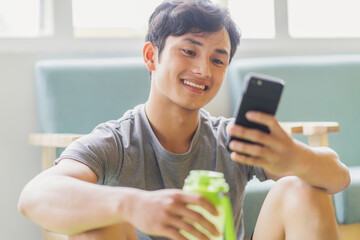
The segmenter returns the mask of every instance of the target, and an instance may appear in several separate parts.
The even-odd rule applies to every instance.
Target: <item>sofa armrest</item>
[[[48,133],[41,134],[37,133],[39,134],[30,134],[29,139],[29,144],[35,146],[40,146],[42,149],[42,170],[44,170],[54,165],[53,164],[56,158],[56,149],[59,148],[66,147],[72,143],[74,141],[84,135],[79,134],[46,134]]]
[[[35,134],[30,134],[29,139],[30,146],[31,145],[35,146],[48,147],[56,147],[54,148],[61,147],[66,147],[76,140],[82,136],[84,135],[80,134],[50,134],[46,133],[42,134],[39,133]]]
[[[54,161],[56,157],[56,148],[61,148],[66,147],[74,141],[84,135],[82,134],[70,134],[64,133],[60,134],[44,133],[38,133],[29,135],[29,141],[30,145],[42,147],[42,171],[52,166]],[[296,134],[303,134],[308,136],[309,140],[309,145],[314,146],[327,146],[327,133],[339,131],[339,124],[336,122],[281,122],[280,124],[287,133],[291,135]]]
[[[308,143],[309,145],[314,147],[321,146],[328,146],[328,139],[327,135],[328,133],[332,133],[339,132],[340,128],[338,122],[281,122],[280,124],[282,127],[287,133],[291,135],[296,134],[302,134],[307,136],[308,138]]]
[[[290,134],[303,134],[308,136],[318,134],[324,134],[336,132],[339,132],[339,123],[337,122],[280,122],[280,124],[285,131]]]
[[[293,135],[294,134],[303,134],[308,136],[320,134],[325,134],[339,131],[339,124],[336,122],[280,122],[280,124],[285,131],[289,134]],[[81,134],[61,133],[63,134],[55,133],[35,133],[29,135],[29,141],[30,145],[44,147],[66,147],[76,140],[85,134]]]

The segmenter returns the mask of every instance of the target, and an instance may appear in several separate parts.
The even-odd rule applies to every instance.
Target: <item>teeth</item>
[[[205,88],[205,86],[203,85],[199,85],[189,81],[185,80],[184,79],[184,84],[197,88],[204,90]]]

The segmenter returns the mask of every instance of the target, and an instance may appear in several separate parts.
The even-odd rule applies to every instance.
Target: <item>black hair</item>
[[[181,36],[187,33],[211,33],[220,31],[224,26],[229,35],[231,46],[230,57],[229,62],[230,62],[235,53],[240,41],[240,30],[230,17],[228,10],[212,3],[210,0],[165,0],[158,6],[152,14],[149,19],[148,31],[145,40],[153,43],[158,48],[159,56],[163,49],[166,40],[168,36]]]

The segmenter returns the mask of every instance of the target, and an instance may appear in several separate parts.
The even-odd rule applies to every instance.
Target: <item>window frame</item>
[[[50,36],[42,36],[34,38],[0,38],[0,53],[15,52],[27,52],[62,53],[70,52],[85,53],[90,51],[93,53],[116,53],[123,52],[141,54],[144,42],[144,38],[76,38],[73,36],[72,15],[72,7],[71,0],[52,0],[54,33]],[[275,0],[275,38],[271,39],[241,39],[240,46],[236,56],[245,57],[284,55],[331,54],[353,54],[360,53],[360,46],[359,42],[360,38],[354,38],[314,39],[310,38],[302,39],[296,39],[289,36],[288,29],[287,0]]]

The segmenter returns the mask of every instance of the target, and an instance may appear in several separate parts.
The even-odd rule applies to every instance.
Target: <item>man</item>
[[[182,229],[202,240],[209,238],[183,218],[197,222],[215,236],[219,235],[217,229],[201,215],[187,208],[187,204],[200,205],[214,215],[218,214],[213,205],[201,196],[183,193],[180,189],[191,169],[203,169],[223,172],[230,187],[230,197],[233,205],[234,219],[238,239],[243,239],[242,202],[246,183],[255,175],[261,180],[270,179],[278,180],[266,199],[254,232],[253,239],[338,239],[339,235],[332,206],[328,195],[343,190],[349,183],[349,173],[345,166],[340,162],[336,153],[327,148],[311,148],[289,137],[282,129],[274,117],[258,112],[247,112],[247,119],[269,126],[271,133],[267,134],[232,124],[232,119],[212,117],[201,108],[217,94],[225,77],[227,68],[239,43],[239,32],[226,11],[205,0],[190,1],[166,1],[157,8],[150,18],[146,44],[143,50],[144,61],[151,74],[151,88],[148,101],[128,112],[121,119],[99,125],[93,132],[70,145],[56,162],[56,166],[39,174],[24,188],[19,201],[19,209],[26,216],[43,227],[52,231],[69,234],[71,239],[146,239],[157,236],[175,239],[186,239],[178,232]],[[236,141],[230,142],[230,153],[225,146],[228,134],[262,144],[254,145]]]

